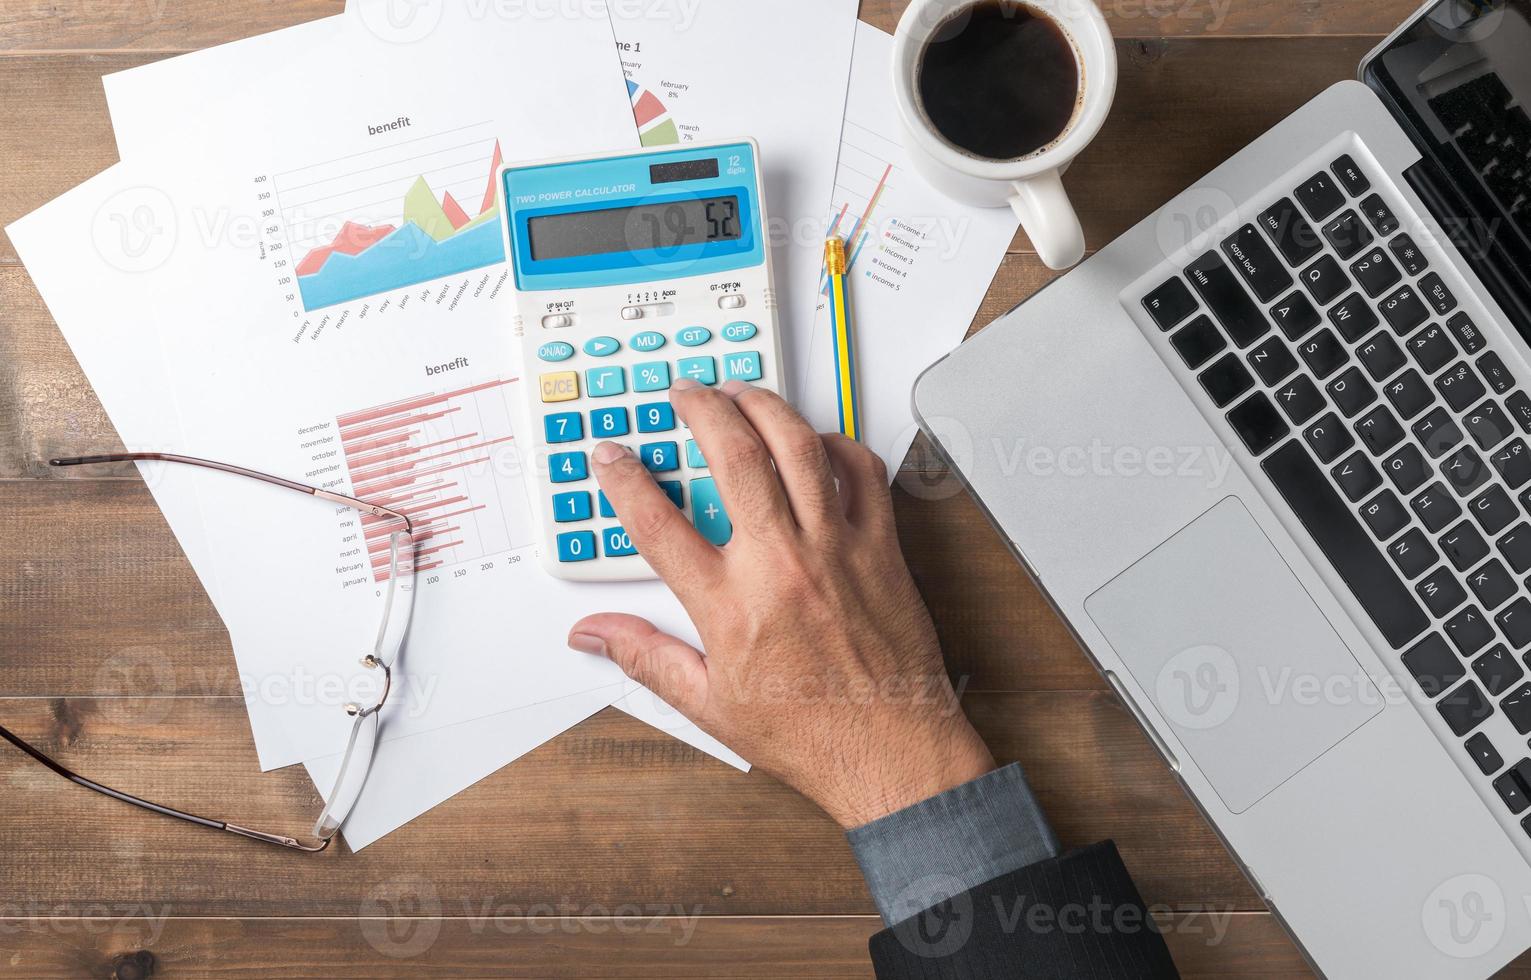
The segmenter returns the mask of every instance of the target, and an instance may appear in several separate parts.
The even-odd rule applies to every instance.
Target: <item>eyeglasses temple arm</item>
[[[331,840],[325,839],[316,844],[305,844],[291,837],[264,833],[222,821],[214,820],[161,805],[116,790],[74,773],[4,727],[0,725],[0,736],[51,771],[75,784],[120,801],[165,816],[181,820],[211,829],[224,831],[292,849],[312,853],[321,852],[329,846]]]

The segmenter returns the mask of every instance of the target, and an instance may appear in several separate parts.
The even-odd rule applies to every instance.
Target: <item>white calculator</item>
[[[680,377],[715,386],[733,378],[780,392],[784,378],[757,148],[753,140],[508,165],[500,176],[524,376],[523,446],[535,442],[532,500],[543,566],[555,577],[585,581],[641,580],[655,577],[594,480],[589,453],[602,440],[615,440],[633,448],[663,489],[706,539],[721,546],[731,538],[732,526],[706,462],[669,404],[669,388]]]

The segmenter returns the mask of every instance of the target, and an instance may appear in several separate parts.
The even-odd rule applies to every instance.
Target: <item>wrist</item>
[[[860,771],[866,778],[858,780],[832,805],[825,805],[825,810],[845,831],[863,826],[981,777],[997,768],[994,758],[974,729],[963,717],[954,730],[932,735],[928,733],[919,736],[920,744],[910,746],[911,751],[888,752],[881,765],[867,766]]]

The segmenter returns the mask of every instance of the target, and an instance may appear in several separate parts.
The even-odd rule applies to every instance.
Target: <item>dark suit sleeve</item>
[[[874,936],[869,945],[878,980],[1005,980],[1069,978],[1178,978],[1164,941],[1113,844],[1108,841],[1019,868],[956,895]]]

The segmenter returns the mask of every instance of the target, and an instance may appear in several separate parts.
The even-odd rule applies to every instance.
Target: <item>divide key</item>
[[[1215,317],[1240,348],[1247,348],[1271,330],[1270,322],[1250,297],[1235,274],[1215,251],[1207,251],[1186,269],[1187,276]]]

